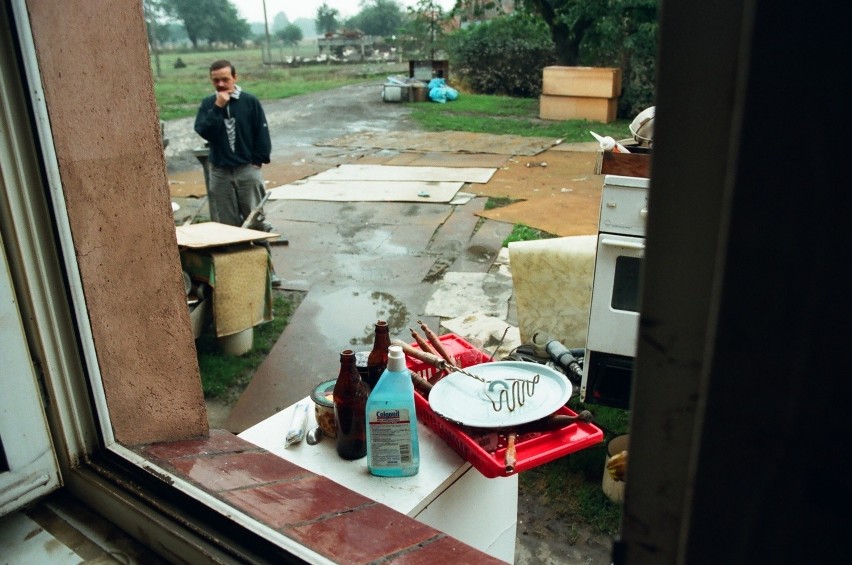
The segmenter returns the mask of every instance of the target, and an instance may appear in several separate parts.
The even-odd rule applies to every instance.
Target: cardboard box
[[[620,96],[622,88],[622,74],[620,68],[551,66],[544,68],[542,93],[551,96],[575,96],[610,99]]]
[[[541,95],[540,100],[540,119],[557,120],[582,119],[605,123],[609,123],[615,120],[617,108],[617,98],[597,98],[570,96],[557,96]]]

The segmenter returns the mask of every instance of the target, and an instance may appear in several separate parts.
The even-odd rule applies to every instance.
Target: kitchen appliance
[[[645,226],[648,211],[647,198],[649,178],[606,175],[603,185],[589,324],[580,393],[581,399],[585,402],[628,409],[638,333],[639,307],[639,288],[641,264],[644,253]]]

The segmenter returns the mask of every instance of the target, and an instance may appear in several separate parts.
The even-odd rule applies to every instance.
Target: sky
[[[360,11],[361,0],[265,0],[267,13],[270,23],[277,13],[284,12],[290,22],[300,18],[314,19],[318,8],[324,3],[330,7],[338,10],[342,19],[354,16]],[[242,16],[250,23],[264,22],[264,0],[231,0]],[[447,12],[455,4],[455,0],[433,0]],[[396,0],[403,8],[416,6],[418,0]]]

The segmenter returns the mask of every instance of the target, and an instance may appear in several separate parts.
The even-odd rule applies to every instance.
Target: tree
[[[303,34],[301,28],[294,24],[289,24],[285,27],[277,31],[276,34],[282,41],[286,45],[291,46],[294,50],[294,57],[295,55],[295,48],[303,38]]]
[[[368,35],[381,36],[389,36],[397,33],[403,21],[403,12],[399,3],[394,0],[372,0],[372,2],[365,5],[359,13],[347,22],[347,26],[360,30]]]
[[[168,28],[162,22],[165,17],[165,11],[160,0],[143,0],[143,11],[145,19],[149,48],[154,53],[156,72],[157,78],[162,76],[161,69],[159,45],[163,39],[168,37]]]
[[[624,116],[634,115],[653,104],[653,91],[656,55],[659,0],[600,0],[592,2],[585,0],[518,0],[518,4],[528,11],[541,17],[549,27],[556,50],[557,64],[564,66],[590,65],[618,67],[622,69],[623,93],[619,101],[619,113]]]
[[[274,16],[273,21],[272,30],[276,33],[285,28],[290,22],[288,18],[284,12],[279,12]]]
[[[445,35],[441,24],[444,19],[444,14],[440,5],[436,5],[432,0],[419,0],[415,8],[408,8],[408,20],[400,30],[405,51],[418,56],[425,56],[434,61],[435,53],[444,49]]]
[[[338,17],[339,19],[339,10],[328,7],[327,3],[323,3],[317,10],[315,22],[317,33],[323,34],[327,34],[336,32],[339,26]]]
[[[247,21],[239,16],[236,7],[228,0],[161,0],[166,12],[176,19],[182,21],[188,37],[194,48],[198,48],[198,42],[204,40],[211,42],[222,42],[240,46],[246,38],[250,36],[251,30]]]

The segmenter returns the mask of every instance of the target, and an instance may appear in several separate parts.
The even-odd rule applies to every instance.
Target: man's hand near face
[[[228,103],[230,99],[231,91],[220,90],[216,92],[216,96],[215,105],[220,108],[224,108]]]

